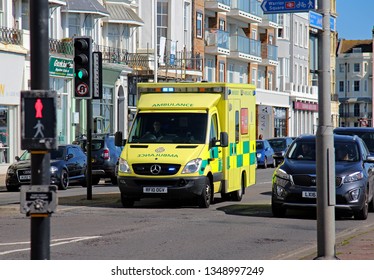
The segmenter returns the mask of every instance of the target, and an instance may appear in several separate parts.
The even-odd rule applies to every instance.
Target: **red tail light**
[[[104,149],[103,153],[102,154],[102,158],[105,160],[109,160],[110,158],[110,156],[109,149]]]

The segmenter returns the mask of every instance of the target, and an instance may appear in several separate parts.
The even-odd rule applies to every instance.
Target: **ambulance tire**
[[[134,206],[134,199],[131,199],[121,194],[121,202],[123,207],[126,208],[130,208]]]
[[[241,201],[243,197],[244,189],[245,185],[244,187],[244,179],[242,176],[241,184],[241,188],[238,190],[231,193],[231,199],[234,201]]]
[[[209,207],[213,200],[213,196],[211,184],[209,178],[206,178],[206,181],[204,189],[201,194],[198,198],[198,206],[201,208],[209,208]]]

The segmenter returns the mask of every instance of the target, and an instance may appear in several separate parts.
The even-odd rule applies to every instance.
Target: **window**
[[[273,72],[269,71],[268,74],[268,90],[272,90],[273,88]]]
[[[360,104],[356,103],[354,105],[354,115],[355,117],[359,117],[360,115]]]
[[[339,92],[344,92],[344,81],[339,81]]]
[[[360,72],[360,63],[354,63],[354,68],[353,72],[357,73]]]
[[[4,17],[4,13],[3,0],[0,0],[0,26],[5,26]]]
[[[21,16],[22,24],[22,29],[29,30],[29,0],[22,0]]]
[[[228,69],[228,81],[229,83],[233,83],[234,81],[234,66],[233,64],[229,64]]]
[[[98,99],[92,100],[92,102],[93,110],[92,108],[93,117],[98,117],[102,119],[102,121],[101,126],[102,124],[101,131],[103,133],[114,133],[114,127],[112,127],[113,121],[113,88],[111,87],[107,87],[103,86],[103,97],[102,99]]]
[[[203,30],[203,14],[201,12],[197,12],[196,15],[196,37],[198,38],[202,38]]]
[[[218,126],[217,115],[215,114],[213,115],[212,116],[210,130],[210,141],[214,139],[217,140],[218,138]]]
[[[257,76],[257,70],[256,68],[252,68],[251,79],[251,84],[255,85],[256,84]]]
[[[250,37],[254,40],[257,40],[257,30],[256,29],[252,29],[252,37]]]
[[[72,37],[76,35],[81,35],[80,32],[81,28],[80,27],[80,14],[70,13],[69,14],[68,22],[69,26],[69,37]]]
[[[339,64],[339,71],[340,73],[344,73],[345,71],[345,65],[343,64]]]
[[[242,66],[240,66],[239,73],[239,83],[244,83],[244,67]]]
[[[108,26],[108,36],[107,38],[108,42],[108,46],[111,47],[115,48],[119,48],[121,43],[121,39],[120,37],[121,35],[120,30],[120,26],[119,24],[115,24],[109,23]]]
[[[210,82],[214,82],[213,77],[213,61],[210,59],[208,59],[206,63],[207,63],[206,68],[206,79]]]
[[[364,83],[364,91],[367,92],[368,90],[368,80],[365,80]]]
[[[159,52],[160,37],[163,37],[168,38],[168,2],[162,2],[158,1],[157,4],[157,40],[158,54]]]
[[[356,92],[360,91],[360,81],[356,81],[358,80],[354,81],[354,91]]]
[[[92,36],[93,24],[93,18],[91,14],[86,14],[85,17],[83,24],[83,31],[82,31],[84,36]]]
[[[219,82],[224,82],[225,80],[225,66],[224,62],[220,62],[219,65]]]

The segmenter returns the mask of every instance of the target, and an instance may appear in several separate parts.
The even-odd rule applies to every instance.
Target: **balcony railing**
[[[125,49],[116,48],[112,47],[94,44],[93,47],[93,51],[98,51],[102,53],[102,58],[104,63],[108,63],[123,64],[138,70],[148,70],[153,69],[154,57],[154,53],[130,53]],[[181,51],[176,53],[175,57],[172,57],[169,52],[164,58],[165,64],[158,66],[161,68],[166,68],[171,69],[175,68],[187,70],[202,71],[202,58],[200,54],[185,51]],[[52,53],[57,53],[72,56],[74,51],[73,43],[71,38],[66,38],[61,40],[51,39],[49,41],[49,51]]]
[[[235,0],[237,1],[232,1],[231,9],[237,9],[246,13],[255,15],[260,16],[262,10],[258,1],[256,0]]]
[[[264,59],[268,59],[274,61],[278,61],[278,46],[267,44],[263,43],[262,46],[262,58]]]
[[[235,51],[249,55],[258,56],[256,57],[261,57],[261,42],[253,39],[248,38],[244,36],[236,35],[232,35],[230,36],[231,40],[231,51]]]
[[[5,27],[0,27],[0,42],[4,44],[11,44],[18,45],[22,45],[22,41],[21,30],[14,29]]]

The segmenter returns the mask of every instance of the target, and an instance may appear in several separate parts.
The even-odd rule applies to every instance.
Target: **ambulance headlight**
[[[198,159],[194,159],[188,162],[182,171],[182,174],[188,174],[198,172],[201,166],[202,160],[201,158],[196,158]]]
[[[119,164],[118,168],[119,172],[130,174],[131,172],[130,167],[128,163],[125,159],[121,158],[119,160]]]

